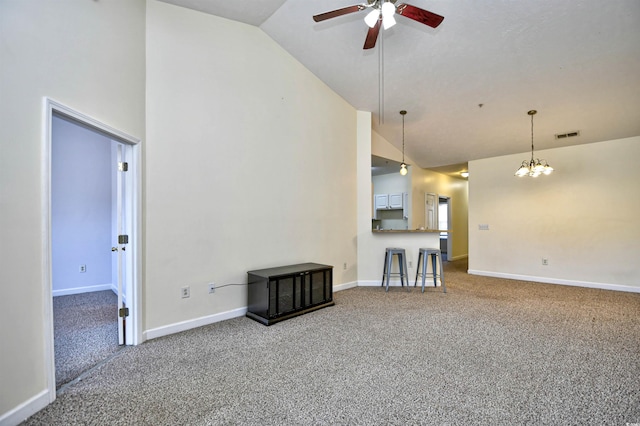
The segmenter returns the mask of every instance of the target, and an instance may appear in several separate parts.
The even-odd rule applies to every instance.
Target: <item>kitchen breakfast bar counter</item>
[[[417,261],[420,248],[440,248],[440,232],[453,232],[448,230],[420,229],[372,229],[369,237],[362,237],[368,241],[359,255],[359,263],[362,267],[363,276],[359,281],[359,285],[380,286],[384,267],[385,252],[387,247],[395,247],[405,249],[411,287],[415,278]],[[399,285],[399,280],[392,280],[391,285]],[[394,259],[394,272],[398,265]]]

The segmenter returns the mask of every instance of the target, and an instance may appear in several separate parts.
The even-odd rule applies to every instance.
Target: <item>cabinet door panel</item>
[[[375,204],[375,208],[376,210],[381,209],[387,209],[388,207],[388,194],[377,194],[375,195],[374,196]]]
[[[312,273],[310,279],[312,283],[312,299],[311,303],[313,304],[320,303],[324,301],[326,297],[325,292],[325,275],[323,271],[319,271],[321,272],[316,272]]]
[[[278,285],[278,279],[273,279],[269,281],[269,295],[268,316],[273,317],[277,315]]]
[[[393,194],[389,194],[389,208],[394,209],[402,209],[403,207],[403,193],[391,193]]]

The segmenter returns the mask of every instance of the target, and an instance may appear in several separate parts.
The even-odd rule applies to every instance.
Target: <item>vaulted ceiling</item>
[[[177,5],[257,26],[354,107],[373,113],[373,129],[398,148],[402,146],[401,110],[408,110],[405,120],[405,153],[423,168],[435,168],[485,158],[529,151],[531,142],[531,121],[526,112],[535,108],[534,137],[536,150],[609,140],[640,135],[640,0],[567,0],[405,0],[410,4],[446,17],[436,30],[401,16],[396,16],[397,26],[381,31],[375,49],[362,50],[368,26],[363,21],[367,10],[315,23],[313,15],[356,4],[358,0],[161,0]],[[558,139],[554,136],[576,131],[580,136]]]

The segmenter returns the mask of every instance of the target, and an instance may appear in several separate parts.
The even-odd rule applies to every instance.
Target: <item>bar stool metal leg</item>
[[[443,293],[447,293],[446,288],[444,274],[443,264],[442,259],[442,255],[439,255],[438,257],[439,261],[440,273],[440,279],[443,290]]]
[[[387,267],[386,287],[385,291],[387,291],[388,293],[390,278],[392,265],[393,259],[393,255],[392,253],[385,257],[387,257],[386,269]]]
[[[419,256],[416,265],[416,275],[414,283],[414,287],[416,286],[418,277],[419,275],[420,262],[422,257],[422,251],[419,251]]]
[[[422,272],[422,293],[424,293],[425,289],[425,282],[426,278],[427,270],[428,257],[426,253],[425,253],[423,257]]]
[[[436,253],[431,253],[431,258],[433,275],[434,287],[437,287],[437,279],[438,273],[437,275]]]
[[[385,276],[387,273],[387,260],[389,255],[389,251],[385,251],[385,257],[383,269],[383,275],[382,277],[381,286],[384,286],[385,280]]]

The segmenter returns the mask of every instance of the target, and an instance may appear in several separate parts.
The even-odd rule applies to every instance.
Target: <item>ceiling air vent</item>
[[[557,134],[555,135],[555,139],[563,139],[567,138],[576,137],[580,135],[580,132],[578,131],[571,131],[573,132],[569,132],[562,134]]]

